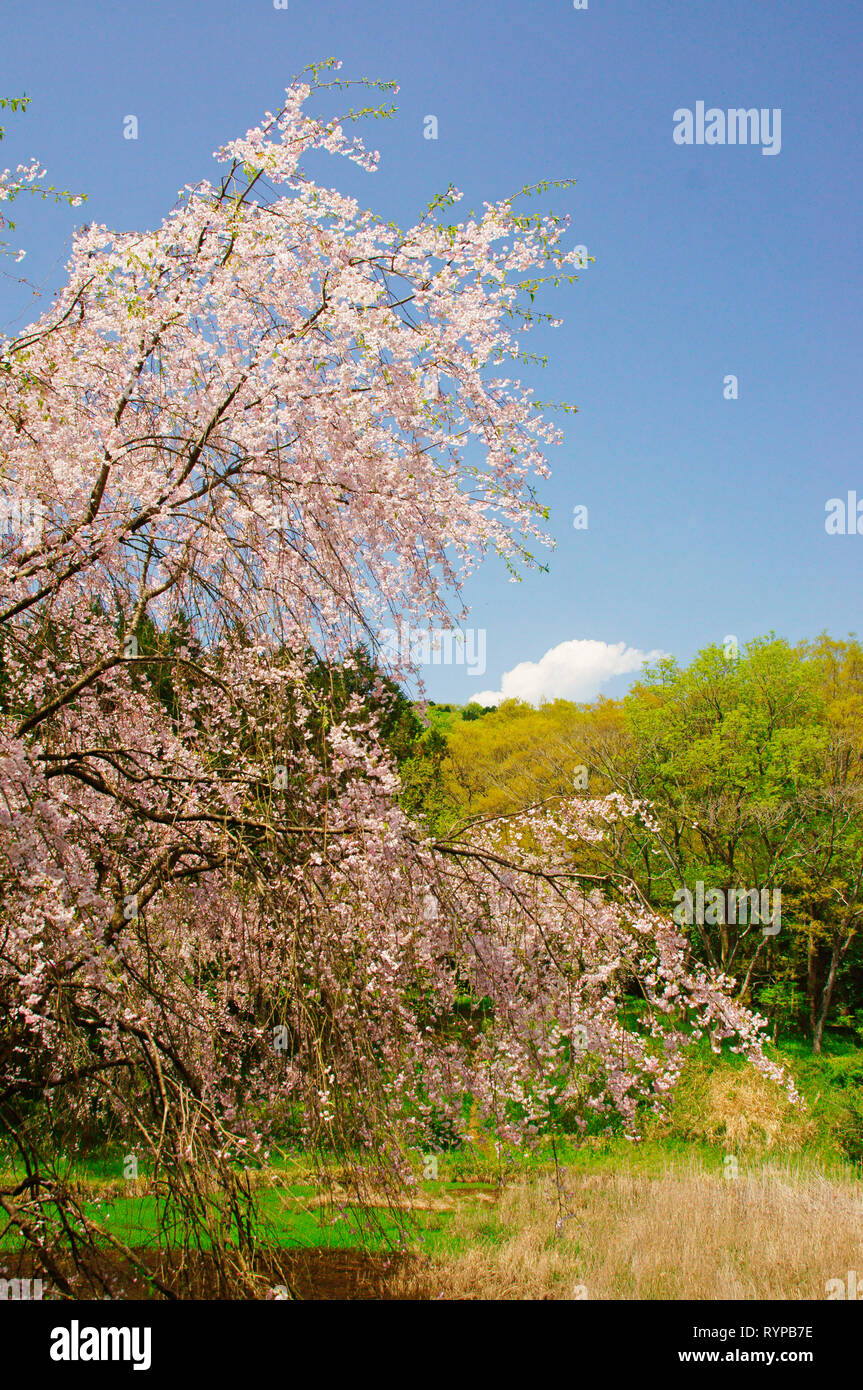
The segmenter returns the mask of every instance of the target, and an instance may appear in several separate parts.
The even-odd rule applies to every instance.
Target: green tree
[[[729,906],[731,890],[781,891],[781,929],[775,935],[747,912],[741,922],[733,906],[691,926],[694,947],[716,971],[737,974],[741,992],[778,1011],[799,988],[808,1003],[808,1025],[816,1052],[821,1048],[827,1017],[841,995],[840,980],[853,989],[855,962],[852,950],[861,906],[861,781],[859,757],[861,653],[857,642],[837,643],[827,638],[794,647],[772,635],[752,641],[740,654],[729,656],[718,645],[705,648],[686,669],[669,657],[653,666],[624,702],[628,738],[606,768],[622,793],[651,802],[660,827],[659,850],[635,824],[626,823],[619,854],[654,905],[671,910],[677,890],[702,882],[706,889],[719,889]]]

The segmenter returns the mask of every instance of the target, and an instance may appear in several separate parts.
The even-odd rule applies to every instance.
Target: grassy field
[[[847,1046],[815,1059],[801,1046],[782,1049],[807,1105],[797,1109],[739,1058],[693,1050],[668,1116],[652,1121],[637,1145],[615,1134],[594,1134],[581,1141],[543,1141],[531,1152],[504,1151],[482,1136],[461,1150],[437,1155],[437,1181],[424,1180],[418,1153],[414,1192],[394,1214],[383,1204],[371,1213],[358,1212],[340,1190],[337,1171],[328,1193],[303,1154],[289,1151],[256,1176],[263,1241],[298,1257],[305,1296],[405,1297],[409,1298],[824,1299],[827,1282],[863,1268],[863,1050]],[[120,1150],[68,1163],[88,1216],[128,1247],[140,1253],[155,1251],[156,1200],[146,1176],[125,1179]],[[8,1229],[0,1239],[0,1265],[14,1259],[17,1241]],[[371,1285],[362,1283],[365,1270],[375,1272]]]

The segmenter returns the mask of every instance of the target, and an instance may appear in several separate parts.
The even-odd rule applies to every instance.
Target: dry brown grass
[[[728,1150],[753,1154],[798,1151],[815,1142],[818,1126],[811,1110],[791,1104],[783,1090],[749,1064],[742,1067],[715,1066],[706,1068],[701,1059],[693,1059],[687,1068],[668,1117],[655,1123],[654,1133],[657,1138],[669,1135],[704,1143],[724,1145]]]
[[[462,1252],[402,1275],[401,1297],[473,1299],[638,1299],[669,1300],[824,1299],[826,1282],[856,1268],[863,1281],[863,1184],[771,1168],[749,1176],[742,1170],[732,1181],[708,1172],[670,1171],[660,1177],[603,1174],[574,1178],[563,1212],[574,1213],[557,1235],[558,1201],[554,1178],[547,1177],[506,1189],[495,1212],[462,1212],[453,1231],[466,1243]]]

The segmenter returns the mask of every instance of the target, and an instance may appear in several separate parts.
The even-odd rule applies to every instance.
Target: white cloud
[[[485,705],[498,705],[503,699],[516,698],[533,704],[560,698],[578,702],[590,701],[599,693],[601,686],[616,676],[638,672],[645,661],[653,661],[666,654],[658,649],[646,652],[628,646],[623,642],[613,644],[587,639],[573,639],[553,647],[537,662],[521,662],[513,669],[504,673],[500,691],[485,691],[472,697],[472,701]]]

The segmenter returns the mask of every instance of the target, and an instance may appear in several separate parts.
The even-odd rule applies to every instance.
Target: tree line
[[[826,635],[794,645],[770,633],[732,652],[717,644],[707,646],[686,666],[669,656],[648,667],[626,697],[579,704],[560,699],[535,707],[510,699],[494,711],[430,705],[428,725],[403,768],[406,800],[421,805],[438,829],[461,828],[482,817],[500,816],[577,793],[594,798],[615,792],[650,804],[657,831],[636,820],[623,820],[601,850],[591,850],[593,866],[631,878],[655,910],[673,913],[684,888],[715,905],[681,926],[693,955],[718,975],[733,976],[735,992],[769,1018],[774,1036],[788,1032],[806,1035],[820,1052],[828,1029],[850,1037],[863,1035],[863,954],[859,927],[863,904],[863,648],[854,636],[842,641]],[[781,926],[775,931],[717,907],[717,889],[726,902],[735,891],[781,893]]]

